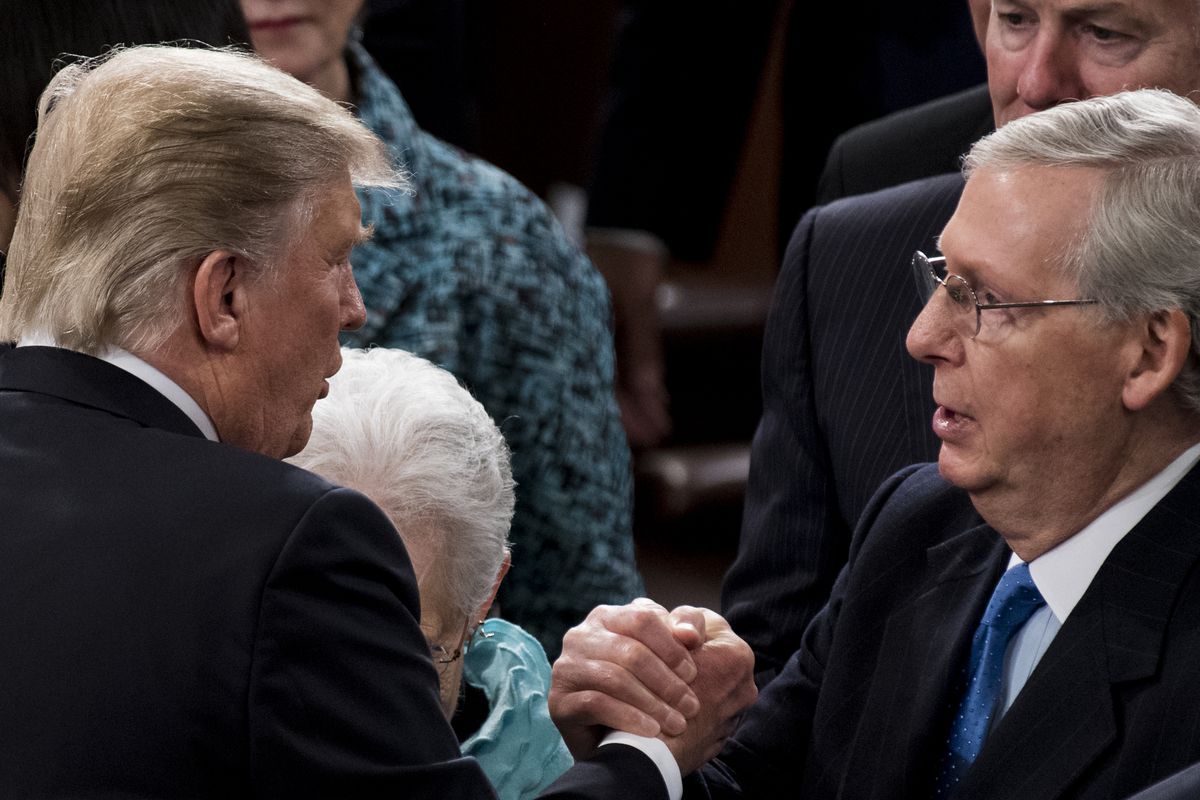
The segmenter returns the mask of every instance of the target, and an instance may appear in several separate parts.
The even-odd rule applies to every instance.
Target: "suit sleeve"
[[[436,675],[418,624],[419,609],[415,578],[398,534],[380,511],[360,494],[337,488],[322,496],[305,514],[282,549],[264,587],[253,657],[249,698],[250,744],[256,791],[262,797],[494,798],[493,792],[475,760],[463,757],[439,705]]]
[[[667,800],[667,790],[658,769],[648,757],[634,748],[623,745],[608,745],[600,748],[595,756],[585,761],[578,762],[539,796],[539,800],[600,800],[607,798],[626,800]]]
[[[808,258],[819,207],[805,215],[793,236],[778,280],[764,338],[762,361],[763,414],[753,441],[750,471],[738,555],[724,582],[721,607],[735,631],[751,645],[756,655],[756,679],[760,687],[770,680],[798,647],[805,627],[824,603],[846,555],[851,533],[837,506],[828,450],[818,426],[813,391],[811,344],[807,307]]]

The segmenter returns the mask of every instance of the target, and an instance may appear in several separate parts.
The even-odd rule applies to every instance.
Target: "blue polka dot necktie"
[[[995,589],[973,638],[969,665],[970,679],[956,715],[953,719],[945,757],[938,777],[935,798],[945,798],[951,796],[962,777],[978,755],[1001,697],[1003,668],[1008,645],[1013,635],[1045,601],[1032,580],[1028,565],[1021,563],[1007,571]]]

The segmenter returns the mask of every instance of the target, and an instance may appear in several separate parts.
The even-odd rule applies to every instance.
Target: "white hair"
[[[180,324],[189,272],[208,254],[222,248],[243,255],[254,274],[271,274],[307,222],[313,202],[330,186],[348,177],[358,185],[397,186],[402,184],[381,141],[345,108],[254,56],[240,52],[141,45],[61,69],[44,92],[39,105],[39,125],[22,192],[21,209],[9,252],[4,296],[0,299],[0,340],[15,340],[26,334],[47,334],[66,347],[93,354],[112,344],[138,353],[159,346]]]
[[[514,487],[506,441],[481,404],[447,371],[402,350],[376,348],[369,350],[343,349],[343,368],[331,379],[329,395],[315,404],[312,435],[304,450],[288,460],[333,482],[361,491],[383,509],[396,527],[414,559],[428,565],[428,576],[420,588],[423,603],[432,599],[443,619],[460,621],[475,613],[488,598],[507,550],[507,536],[514,508]]]
[[[1004,171],[1034,166],[1097,168],[1105,174],[1081,239],[1066,253],[1065,264],[1083,297],[1095,299],[1110,321],[1162,310],[1181,309],[1190,321],[1193,351],[1172,388],[1187,408],[1200,413],[1200,242],[1200,110],[1193,102],[1165,90],[1143,89],[1061,105],[1012,121],[976,144],[963,162],[966,177],[981,169]]]

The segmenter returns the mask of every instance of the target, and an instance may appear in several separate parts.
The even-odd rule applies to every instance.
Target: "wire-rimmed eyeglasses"
[[[981,330],[981,312],[985,310],[1019,308],[1036,308],[1058,306],[1090,305],[1099,302],[1092,299],[1028,301],[1018,302],[980,303],[972,286],[961,276],[945,271],[945,256],[929,257],[919,250],[913,255],[912,266],[919,279],[928,286],[927,296],[931,296],[939,284],[943,287],[958,313],[955,318],[961,320],[963,333],[973,340]]]
[[[453,651],[441,644],[429,642],[431,653],[435,664],[440,665],[453,663],[463,656],[470,643],[477,638],[484,639],[491,639],[495,634],[482,630],[482,620],[471,632]]]

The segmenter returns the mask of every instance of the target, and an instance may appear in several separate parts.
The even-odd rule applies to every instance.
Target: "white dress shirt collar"
[[[1200,459],[1200,443],[1192,446],[1151,479],[1117,502],[1077,534],[1030,562],[1030,572],[1034,582],[1059,622],[1064,623],[1091,583],[1102,565],[1117,544],[1187,473]],[[1010,558],[1009,569],[1022,561],[1015,553]]]
[[[135,376],[157,391],[177,407],[196,425],[206,438],[212,441],[219,441],[219,437],[212,421],[196,401],[181,387],[164,373],[138,357],[118,347],[109,347],[96,357]],[[39,346],[60,347],[51,336],[35,334],[23,336],[16,346]]]

